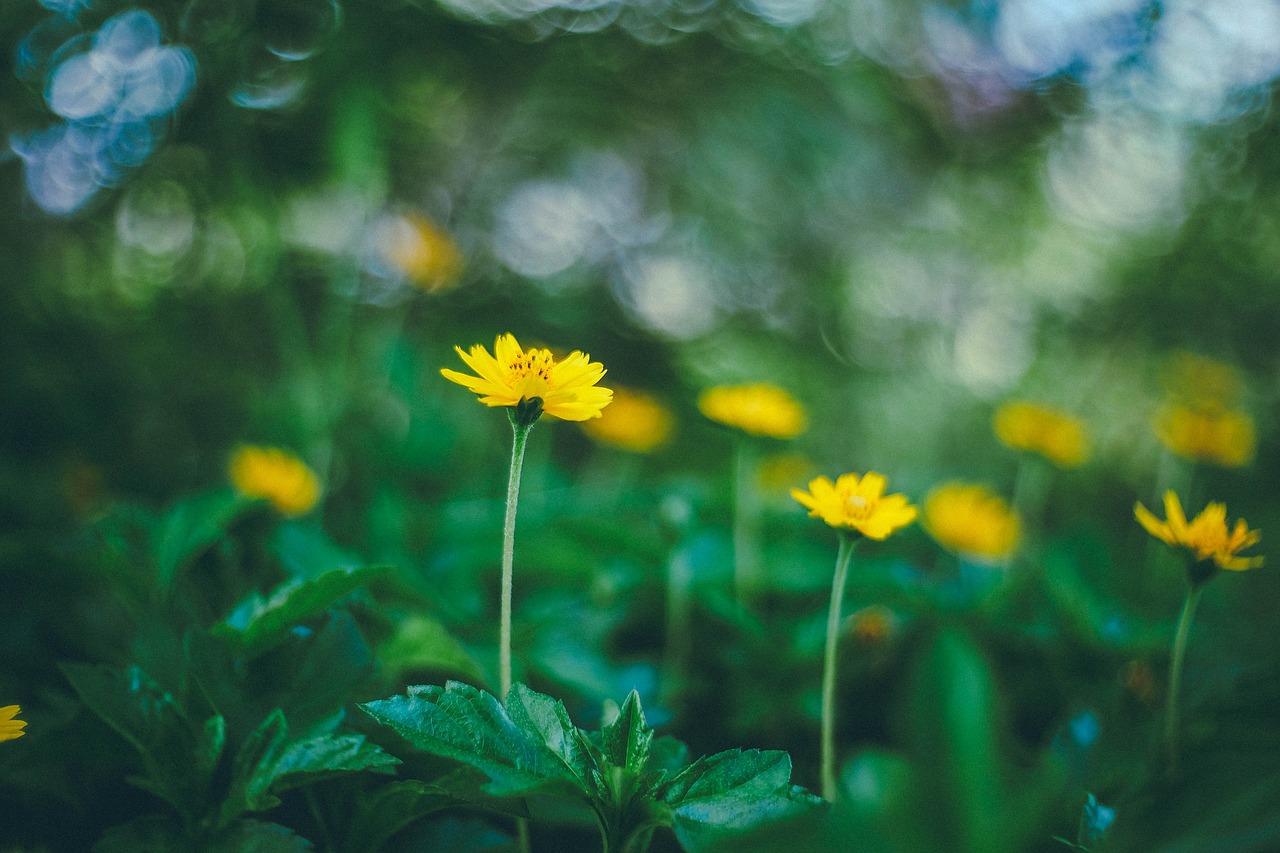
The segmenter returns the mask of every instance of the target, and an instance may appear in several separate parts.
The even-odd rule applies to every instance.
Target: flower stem
[[[837,556],[827,623],[822,692],[821,745],[821,781],[823,797],[831,802],[835,799],[837,791],[835,768],[835,747],[834,728],[836,665],[838,641],[844,589],[855,540],[852,536],[842,533]]]
[[[521,424],[513,418],[513,444],[507,492],[503,539],[499,657],[499,680],[500,698],[505,699],[512,685],[512,655],[511,651],[513,571],[515,524],[522,467],[526,443],[532,424]]]
[[[751,593],[759,582],[758,571],[759,515],[756,501],[755,476],[757,467],[755,453],[747,440],[741,439],[737,442],[735,461],[735,483],[733,533],[734,571],[734,592],[737,603],[744,608],[747,604]]]
[[[1164,734],[1167,757],[1167,768],[1170,776],[1177,775],[1179,756],[1177,740],[1178,730],[1178,713],[1182,671],[1184,667],[1185,653],[1190,627],[1203,587],[1202,585],[1194,584],[1189,586],[1179,618],[1173,643],[1169,677],[1169,682]]]

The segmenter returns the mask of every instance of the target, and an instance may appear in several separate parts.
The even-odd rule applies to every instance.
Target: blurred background
[[[1199,614],[1187,669],[1191,740],[1212,744],[1172,788],[1142,770],[1161,705],[1168,642],[1184,587],[1177,561],[1133,523],[1132,506],[1176,487],[1192,513],[1212,499],[1263,532],[1262,555],[1280,526],[1275,418],[1280,371],[1280,149],[1274,100],[1280,69],[1280,4],[1271,0],[439,0],[5,0],[0,13],[0,703],[23,702],[33,743],[74,715],[58,661],[134,661],[147,642],[94,533],[125,506],[160,515],[183,498],[227,487],[229,455],[244,442],[286,448],[313,468],[324,488],[320,506],[300,519],[251,518],[236,529],[238,584],[189,589],[188,624],[209,626],[249,591],[333,565],[393,564],[398,587],[364,606],[379,675],[350,694],[360,701],[447,674],[491,677],[497,562],[509,426],[437,372],[461,366],[454,351],[511,331],[525,344],[585,350],[609,369],[605,384],[646,394],[664,408],[668,434],[651,447],[620,447],[571,423],[539,423],[530,445],[517,547],[518,677],[554,694],[594,728],[600,701],[639,687],[652,719],[702,752],[742,745],[789,749],[801,784],[816,786],[817,673],[835,537],[786,496],[814,475],[874,469],[918,503],[943,480],[983,481],[1024,510],[1024,548],[994,594],[918,529],[870,550],[850,605],[887,608],[850,637],[841,735],[854,802],[837,819],[884,833],[886,849],[931,849],[893,817],[892,780],[931,767],[930,733],[977,723],[911,717],[934,702],[920,682],[990,686],[983,714],[1015,826],[1002,829],[1006,849],[1066,849],[1087,790],[1119,808],[1114,849],[1265,850],[1277,847],[1280,651],[1273,638],[1280,587],[1272,567],[1215,581]],[[754,491],[764,591],[753,609],[731,600],[735,437],[697,412],[697,393],[712,385],[759,381],[782,385],[806,407],[810,428],[795,440],[759,443]],[[1017,455],[992,432],[993,411],[1012,398],[1050,405],[1087,423],[1088,459],[1065,469]],[[47,741],[39,758],[17,758],[7,744],[9,801],[77,814],[53,849],[77,849],[111,824],[88,804],[92,779],[32,780],[72,755]],[[422,612],[456,636],[470,663],[416,659],[403,621]],[[672,649],[670,618],[690,619],[707,633]],[[1170,438],[1171,406],[1209,420]],[[962,649],[931,639],[956,623]],[[1226,411],[1245,433],[1214,433]],[[42,844],[33,821],[12,843]]]

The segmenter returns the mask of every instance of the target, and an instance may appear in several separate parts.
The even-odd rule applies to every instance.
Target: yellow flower
[[[229,466],[229,474],[233,486],[244,495],[267,500],[283,515],[292,517],[304,514],[312,509],[319,500],[321,488],[317,475],[300,459],[286,451],[273,447],[241,446],[233,452]]]
[[[1010,555],[1017,546],[1020,536],[1020,519],[1003,499],[982,485],[953,482],[936,487],[928,496],[924,504],[922,524],[930,535],[944,547],[963,555],[988,560],[999,561]]]
[[[432,293],[444,290],[456,283],[463,266],[462,256],[456,244],[448,233],[417,213],[407,213],[396,217],[393,229],[388,232],[385,250],[389,261],[414,283],[426,291]]]
[[[1154,421],[1155,433],[1162,443],[1173,453],[1193,461],[1205,461],[1225,467],[1240,467],[1253,459],[1255,447],[1255,433],[1253,421],[1249,415],[1238,410],[1226,409],[1213,404],[1193,406],[1170,403],[1159,410]]]
[[[534,406],[537,413],[543,412],[564,420],[584,421],[601,416],[601,411],[612,401],[613,391],[596,385],[607,371],[600,363],[590,361],[589,356],[576,350],[558,362],[549,349],[533,348],[523,350],[513,335],[508,333],[497,336],[493,355],[482,345],[473,345],[468,353],[455,346],[460,358],[478,375],[474,376],[448,369],[441,369],[442,376],[481,396],[479,401],[491,407],[517,407]]]
[[[1188,523],[1179,500],[1174,491],[1168,491],[1163,495],[1167,520],[1161,523],[1142,503],[1136,503],[1134,511],[1136,520],[1153,536],[1173,547],[1184,547],[1191,551],[1199,562],[1212,559],[1219,568],[1235,571],[1249,570],[1263,564],[1263,557],[1239,557],[1238,552],[1260,541],[1260,532],[1249,530],[1245,521],[1240,518],[1229,532],[1226,520],[1226,508],[1224,504],[1211,502],[1192,520]]]
[[[612,402],[599,418],[583,422],[582,428],[592,438],[602,443],[636,453],[649,453],[669,440],[675,421],[670,410],[655,397],[638,391],[616,388],[613,393]]]
[[[27,723],[15,718],[21,711],[20,706],[15,704],[0,708],[0,742],[16,739],[25,735],[24,729]]]
[[[699,397],[698,408],[709,419],[754,435],[785,439],[793,438],[807,429],[807,415],[800,403],[780,387],[767,383],[735,386],[717,386],[704,391]]]
[[[809,492],[792,489],[791,496],[808,509],[810,517],[819,517],[832,527],[854,530],[871,539],[883,540],[896,530],[909,524],[917,517],[918,509],[902,494],[883,495],[886,479],[878,473],[869,472],[861,478],[855,473],[841,474],[834,483],[823,475],[809,482]]]
[[[1055,408],[1023,401],[1013,401],[1000,406],[994,416],[994,430],[1000,441],[1012,449],[1040,453],[1058,467],[1066,468],[1081,465],[1088,457],[1088,443],[1084,422]]]

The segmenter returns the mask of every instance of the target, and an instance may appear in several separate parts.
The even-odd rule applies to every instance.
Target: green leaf
[[[201,731],[196,747],[195,759],[197,772],[204,777],[211,777],[216,770],[225,747],[226,739],[226,721],[222,715],[215,715],[207,720]]]
[[[202,846],[203,853],[304,853],[315,849],[310,841],[294,833],[291,829],[276,823],[254,820],[238,820],[211,843]]]
[[[523,696],[513,687],[515,714],[527,728],[517,724],[495,697],[469,685],[451,681],[444,686],[411,686],[407,695],[366,703],[360,706],[376,720],[394,730],[411,745],[427,753],[456,760],[485,774],[489,781],[482,787],[485,793],[497,797],[524,795],[538,791],[575,796],[590,800],[591,792],[585,788],[581,772],[582,747],[574,741],[582,739],[564,730],[568,717],[560,703],[541,697],[559,708],[548,708],[546,703]]]
[[[186,853],[192,849],[192,840],[187,836],[179,822],[169,816],[147,815],[107,829],[93,847],[93,853]]]
[[[345,842],[341,848],[344,853],[377,853],[393,835],[420,818],[439,810],[460,804],[460,800],[441,787],[413,780],[399,780],[380,786],[362,797],[349,824]]]
[[[942,835],[958,853],[1009,850],[1016,833],[1008,822],[1010,816],[998,746],[997,721],[1000,717],[992,675],[985,661],[966,635],[957,631],[944,631],[936,637],[918,668],[912,700],[913,742],[916,760],[933,769],[925,781],[926,807],[934,813]]]
[[[211,770],[207,755],[215,749],[216,730],[198,736],[177,701],[136,666],[123,671],[111,667],[82,664],[63,664],[62,671],[85,704],[136,749],[142,759],[146,776],[135,782],[170,804],[185,818],[192,819],[205,804],[210,775],[194,771]]]
[[[426,617],[410,616],[400,621],[394,634],[379,650],[379,660],[392,672],[398,673],[413,669],[460,675],[470,681],[480,682],[483,677],[476,662],[454,636],[438,621]]]
[[[225,827],[246,812],[264,811],[278,804],[279,800],[270,793],[271,778],[269,770],[284,747],[287,736],[287,724],[282,712],[277,708],[252,732],[241,746],[233,763],[231,782],[219,814],[218,826]]]
[[[274,646],[299,622],[325,610],[378,575],[387,571],[386,565],[369,567],[333,569],[312,579],[293,579],[278,586],[265,598],[256,593],[241,603],[225,621],[214,628],[216,635],[238,639],[248,656],[254,656]]]
[[[254,778],[260,777],[274,794],[302,785],[344,774],[365,771],[386,772],[401,761],[366,740],[365,735],[349,734],[339,735],[326,734],[289,743],[270,765],[261,765]]]
[[[671,808],[672,825],[679,840],[687,846],[702,844],[711,838],[747,830],[765,822],[796,816],[822,803],[821,799],[790,784],[791,764],[789,756],[782,751],[732,750],[699,759],[668,782],[658,785],[654,796]]]
[[[647,727],[638,692],[633,690],[624,702],[616,719],[601,729],[601,740],[605,759],[614,766],[638,775],[643,772],[648,762],[650,747],[653,740],[653,730]]]
[[[190,497],[175,504],[161,517],[155,533],[153,548],[158,581],[162,588],[169,588],[179,571],[224,535],[232,522],[259,502],[230,490],[220,490],[216,492]]]

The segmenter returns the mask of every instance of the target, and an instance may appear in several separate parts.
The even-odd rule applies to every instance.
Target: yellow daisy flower
[[[995,413],[993,421],[994,430],[999,440],[1012,449],[1039,453],[1061,468],[1077,467],[1088,458],[1088,440],[1084,422],[1055,408],[1023,401],[1013,401],[1000,406]]]
[[[810,517],[819,517],[832,527],[854,530],[871,539],[883,540],[896,530],[909,524],[917,517],[918,511],[903,494],[883,495],[887,480],[882,475],[872,471],[861,477],[854,473],[841,474],[834,483],[827,477],[821,476],[810,481],[808,493],[798,489],[791,489],[791,496],[808,509]]]
[[[1163,495],[1167,520],[1162,522],[1140,503],[1136,503],[1134,510],[1136,520],[1153,536],[1173,547],[1182,547],[1190,550],[1198,561],[1212,560],[1221,569],[1236,571],[1248,570],[1262,565],[1263,557],[1237,557],[1240,551],[1260,541],[1260,532],[1248,529],[1246,521],[1238,519],[1233,529],[1228,530],[1225,504],[1211,502],[1189,523],[1177,496],[1171,489]]]
[[[802,405],[782,388],[767,382],[746,385],[717,386],[704,391],[698,399],[698,408],[709,419],[754,435],[783,439],[794,438],[807,429],[807,415]]]
[[[1020,536],[1020,519],[1003,499],[983,485],[952,482],[937,487],[929,494],[924,503],[922,523],[928,533],[944,547],[960,554],[986,560],[999,561],[1009,556],[1016,549]]]
[[[596,385],[607,371],[600,363],[590,361],[589,356],[576,350],[558,361],[550,350],[539,348],[522,349],[514,336],[508,333],[496,337],[493,355],[482,345],[473,345],[468,353],[455,346],[460,358],[478,375],[470,375],[448,369],[440,370],[444,377],[479,395],[480,402],[491,407],[533,407],[532,419],[542,412],[564,420],[583,421],[598,417],[613,398],[612,390]]]
[[[670,410],[657,398],[641,392],[615,387],[611,403],[601,417],[583,422],[582,429],[594,440],[624,450],[636,453],[649,453],[667,442],[673,430],[674,418]]]
[[[15,718],[21,711],[20,706],[15,704],[0,708],[0,742],[16,739],[25,735],[26,722]]]
[[[233,452],[229,465],[229,476],[234,487],[244,495],[269,501],[281,515],[293,517],[305,514],[317,504],[321,494],[321,487],[317,475],[299,458],[280,448],[245,445],[238,448]]]

